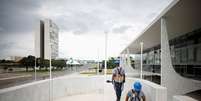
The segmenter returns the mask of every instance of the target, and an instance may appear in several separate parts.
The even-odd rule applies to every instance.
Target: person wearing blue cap
[[[117,99],[116,97],[116,101],[120,101],[121,97],[121,93],[122,93],[125,81],[125,71],[120,65],[119,67],[120,61],[121,60],[116,60],[115,63],[116,67],[113,69],[112,78],[112,84],[114,85],[114,89],[116,94]]]
[[[137,81],[133,84],[133,88],[127,93],[126,100],[124,101],[146,101],[145,95],[144,94],[142,90],[141,91],[142,87],[142,86],[140,82],[138,81]]]

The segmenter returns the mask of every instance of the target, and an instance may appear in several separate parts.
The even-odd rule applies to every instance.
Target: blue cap
[[[116,61],[113,63],[118,64],[120,63],[120,60],[114,60]]]
[[[133,85],[134,90],[138,92],[141,91],[142,86],[140,82],[138,81],[136,81]]]

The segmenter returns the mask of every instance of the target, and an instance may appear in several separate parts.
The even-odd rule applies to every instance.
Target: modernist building
[[[172,97],[176,95],[184,95],[194,91],[201,90],[201,12],[201,0],[173,0],[173,2],[163,11],[161,13],[152,23],[148,25],[146,29],[140,34],[138,38],[129,44],[122,52],[128,54],[141,54],[141,48],[140,43],[143,42],[143,70],[150,72],[156,72],[160,73],[160,84],[167,88],[168,101],[169,99],[170,101]]]
[[[52,60],[53,58],[54,60],[57,56],[58,58],[58,39],[59,29],[57,25],[51,20],[50,19],[46,19],[44,20],[40,20],[39,27],[37,28],[37,32],[35,34],[35,46],[36,56],[39,57],[43,58],[44,59],[49,59],[51,55]]]

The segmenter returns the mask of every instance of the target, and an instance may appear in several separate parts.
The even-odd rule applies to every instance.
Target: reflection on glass
[[[199,80],[201,80],[201,44],[201,29],[196,29],[198,30],[194,30],[191,32],[182,34],[181,36],[175,37],[171,39],[169,39],[170,49],[171,53],[171,57],[173,65],[174,68],[176,72],[185,77],[194,79]],[[168,36],[171,37],[173,36]]]
[[[147,49],[143,51],[143,78],[150,81],[160,84],[160,76],[161,68],[161,64],[160,53],[161,55],[160,45],[156,45],[158,46],[155,46],[151,48]],[[132,64],[131,64],[134,68],[135,69],[139,71],[140,69],[140,54],[136,54],[135,53],[134,58],[130,59],[132,60]]]

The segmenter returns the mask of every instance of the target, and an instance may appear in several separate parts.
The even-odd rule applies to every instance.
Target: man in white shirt
[[[116,97],[117,97],[116,101],[120,101],[121,97],[121,93],[122,93],[125,81],[125,71],[120,65],[119,67],[120,61],[118,60],[115,61],[116,66],[113,70],[112,78],[112,82],[114,86],[114,89],[116,93]]]

